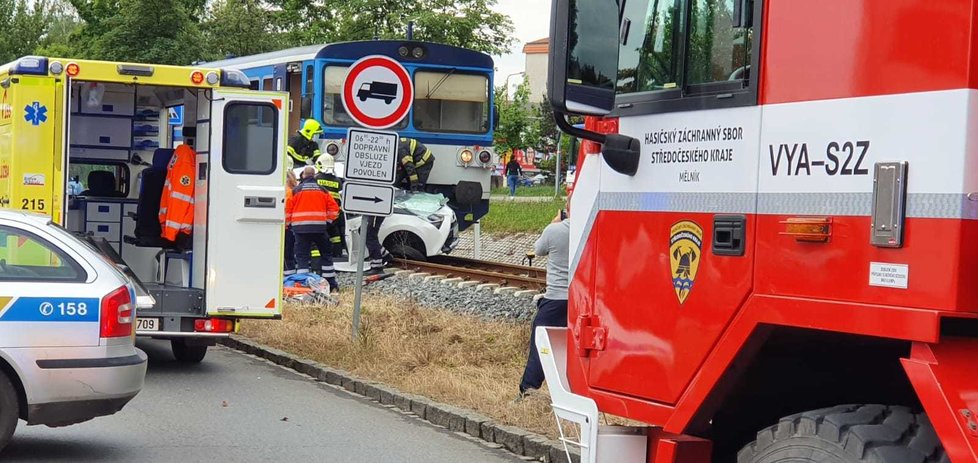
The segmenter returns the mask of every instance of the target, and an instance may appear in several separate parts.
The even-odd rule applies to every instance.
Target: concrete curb
[[[402,392],[390,386],[358,378],[347,372],[329,367],[311,360],[295,356],[287,352],[263,345],[238,335],[220,340],[224,346],[265,359],[279,365],[313,377],[318,381],[339,387],[387,406],[393,407],[453,432],[466,435],[506,449],[515,454],[546,463],[567,462],[563,445],[541,435],[511,426],[502,425],[481,414],[454,406],[433,401],[424,397]],[[580,455],[576,448],[571,450],[572,463],[579,463]]]

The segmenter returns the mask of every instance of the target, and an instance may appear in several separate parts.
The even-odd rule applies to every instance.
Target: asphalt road
[[[21,422],[10,445],[0,457],[5,462],[94,461],[189,462],[426,462],[517,462],[521,460],[511,454],[490,448],[397,412],[265,362],[222,347],[212,348],[202,364],[188,367],[176,363],[171,356],[168,343],[151,341],[138,343],[150,356],[150,365],[143,391],[118,414],[65,428],[27,427]]]

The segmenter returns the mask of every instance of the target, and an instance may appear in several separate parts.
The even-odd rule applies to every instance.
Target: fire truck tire
[[[18,422],[19,416],[19,401],[17,391],[9,378],[2,372],[0,372],[0,451],[8,444],[11,439]]]
[[[189,344],[183,339],[171,339],[171,348],[174,356],[179,362],[186,363],[200,363],[205,357],[208,345],[201,345]]]
[[[783,418],[777,424],[758,432],[756,441],[744,447],[738,454],[737,463],[817,462],[823,463],[945,463],[949,461],[932,426],[925,414],[912,412],[909,408],[897,406],[865,405],[838,406],[800,413]]]

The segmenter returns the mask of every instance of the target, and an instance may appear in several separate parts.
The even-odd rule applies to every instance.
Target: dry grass
[[[377,381],[442,402],[478,411],[500,422],[555,437],[556,429],[545,389],[518,403],[514,403],[525,359],[529,336],[529,325],[485,320],[475,317],[421,308],[410,302],[376,295],[364,294],[361,340],[351,343],[352,294],[345,294],[339,307],[300,305],[286,305],[282,322],[246,322],[241,333],[259,342]]]

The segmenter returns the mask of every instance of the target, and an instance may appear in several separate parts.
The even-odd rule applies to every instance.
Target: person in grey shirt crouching
[[[543,370],[535,344],[536,328],[541,326],[554,327],[567,327],[569,238],[570,226],[566,210],[561,210],[551,223],[544,230],[535,243],[534,249],[536,256],[548,256],[547,269],[547,283],[545,295],[537,301],[538,310],[532,324],[528,358],[519,387],[519,398],[523,398],[530,389],[540,389],[545,378]]]

